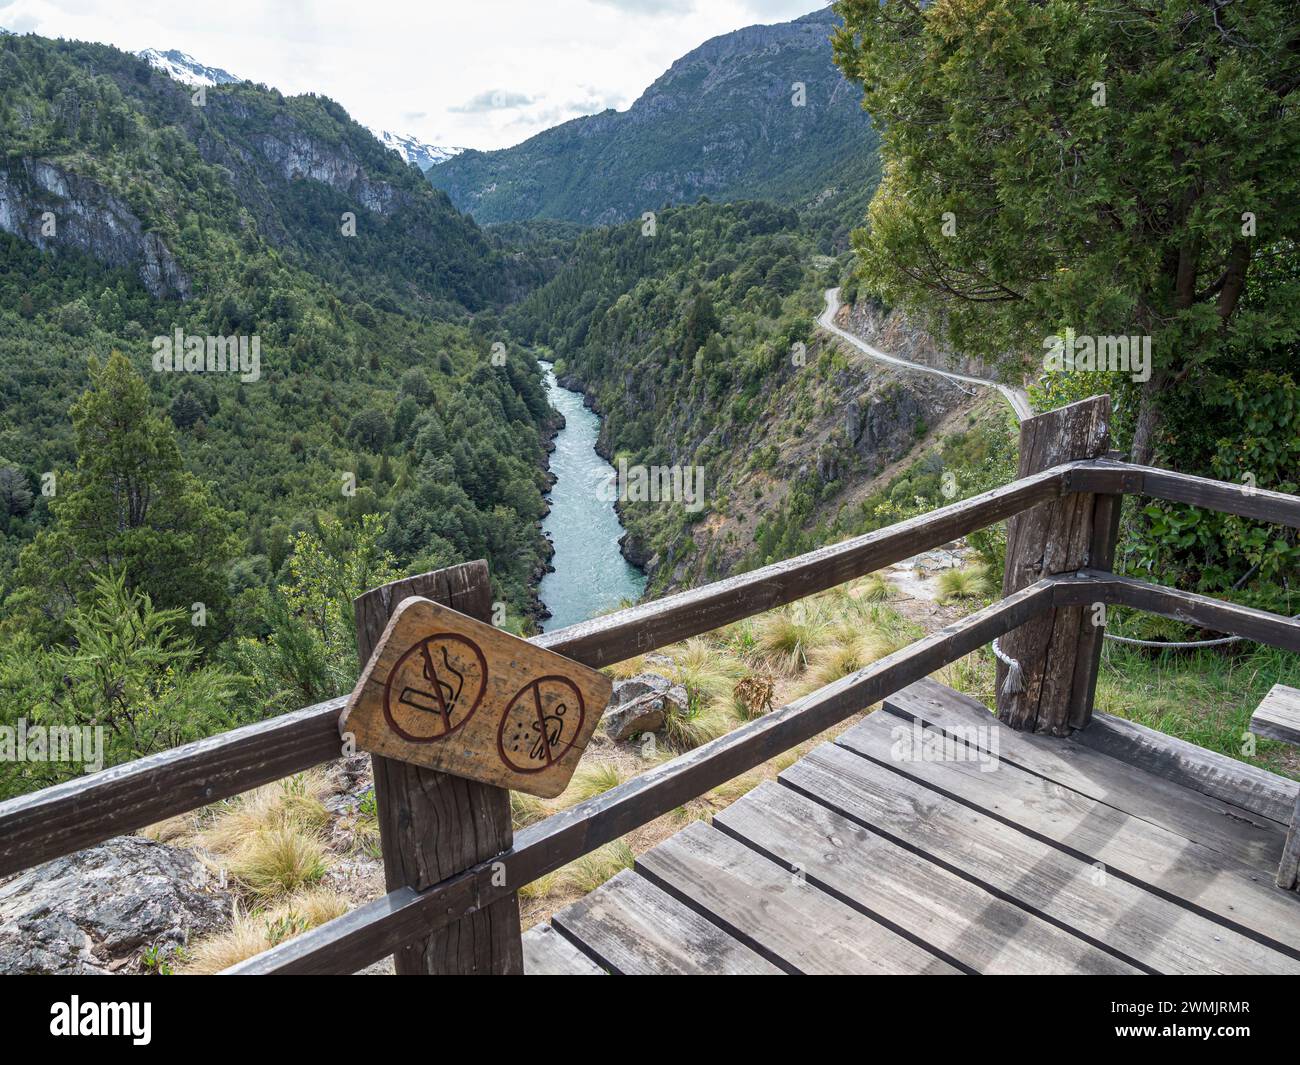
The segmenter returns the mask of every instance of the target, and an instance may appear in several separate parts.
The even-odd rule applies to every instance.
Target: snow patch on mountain
[[[237,83],[241,80],[223,69],[202,64],[189,55],[174,49],[164,51],[150,48],[136,53],[137,56],[175,80],[192,87],[211,86]]]
[[[151,48],[136,53],[140,58],[175,80],[192,87],[224,85],[238,83],[241,79],[220,68],[209,66],[178,50],[173,49],[165,51]],[[418,165],[422,172],[443,163],[464,151],[462,147],[432,145],[411,136],[371,127],[370,132],[386,147],[398,153],[406,163]]]
[[[464,151],[464,147],[439,146],[422,142],[414,137],[371,127],[372,134],[386,147],[396,152],[409,164],[414,163],[423,171],[443,163]]]

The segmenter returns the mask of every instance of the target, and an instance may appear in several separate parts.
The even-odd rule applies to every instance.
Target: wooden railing
[[[1300,529],[1300,498],[1106,459],[1106,432],[1090,434],[1082,447],[1088,455],[1029,473],[1001,487],[887,528],[728,579],[533,638],[535,643],[592,667],[609,665],[842,584],[995,523],[1010,519],[1008,573],[1022,570],[1014,544],[1032,542],[1021,521],[1053,534],[1052,513],[1074,522],[1086,504],[1090,531],[1080,542],[1084,564],[1043,574],[989,606],[863,669],[593,798],[521,831],[498,853],[469,860],[432,883],[401,887],[397,849],[410,843],[381,819],[390,891],[385,896],[231,968],[232,974],[351,972],[513,899],[517,889],[782,753],[980,647],[1052,615],[1101,604],[1131,607],[1300,653],[1300,621],[1108,572],[1120,497],[1131,494],[1193,505]],[[0,804],[0,876],[20,870],[336,759],[341,755],[338,719],[346,700],[339,698],[118,766]],[[1069,683],[1048,685],[1062,707],[1038,707],[1038,714],[1086,724],[1095,682],[1096,658],[1092,652],[1071,659]],[[410,963],[405,971],[514,971],[519,951],[485,940],[443,968],[428,959]],[[1105,396],[1024,423],[1022,437],[1086,415],[1092,425],[1110,410]],[[423,587],[419,577],[379,589],[386,609]],[[486,566],[481,562],[453,568],[454,580],[486,587]]]

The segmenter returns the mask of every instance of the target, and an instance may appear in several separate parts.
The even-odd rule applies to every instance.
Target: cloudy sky
[[[751,24],[786,21],[823,5],[821,0],[321,0],[231,0],[191,4],[169,0],[0,0],[0,26],[14,31],[108,43],[133,52],[149,47],[185,51],[201,62],[294,94],[316,90],[338,100],[363,124],[418,136],[431,143],[487,149],[508,146],[558,122],[611,107],[625,110],[672,61],[711,37]]]

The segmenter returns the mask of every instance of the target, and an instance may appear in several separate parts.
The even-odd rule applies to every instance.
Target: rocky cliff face
[[[661,507],[618,504],[620,514],[629,531],[623,545],[625,557],[646,569],[651,588],[661,593],[724,577],[753,552],[757,527],[801,491],[817,498],[807,524],[833,516],[839,508],[867,496],[884,473],[913,454],[938,429],[971,407],[974,398],[949,381],[922,373],[899,371],[846,349],[830,374],[815,370],[828,341],[820,338],[810,345],[806,367],[785,366],[766,391],[763,415],[744,428],[714,425],[705,432],[705,407],[680,402],[656,431],[657,440],[670,441],[669,462],[686,465],[703,461],[709,507],[703,520],[687,526],[667,548],[656,553],[648,548]],[[615,419],[660,405],[661,376],[650,367],[646,372],[624,371],[619,395],[597,412],[606,415],[597,449],[609,458],[609,437]],[[584,388],[572,375],[563,382],[569,388]],[[585,389],[591,406],[597,406],[593,391]],[[611,351],[611,364],[618,364],[620,354]],[[911,349],[897,348],[912,359]]]
[[[192,285],[171,251],[157,234],[148,231],[127,204],[96,182],[47,161],[21,157],[0,168],[0,229],[30,242],[44,250],[70,248],[89,254],[102,263],[135,272],[153,296],[188,298]]]
[[[929,333],[900,310],[884,308],[873,300],[863,300],[841,311],[839,325],[887,353],[899,354],[911,361],[936,368],[992,379],[998,378],[993,368],[978,358],[956,354],[940,347]]]

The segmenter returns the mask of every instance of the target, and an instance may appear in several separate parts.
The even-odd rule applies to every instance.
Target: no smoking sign
[[[546,797],[558,795],[568,783],[610,697],[612,684],[602,674],[432,601],[418,597],[405,600],[391,618],[340,719],[340,731],[353,736],[359,749],[486,783]]]

